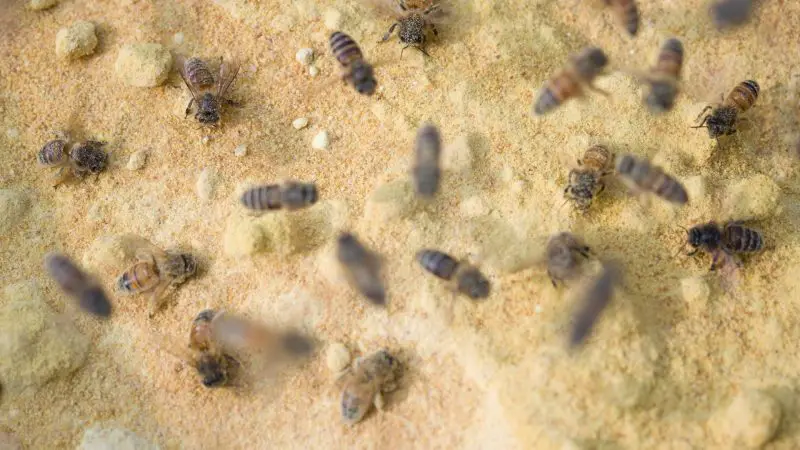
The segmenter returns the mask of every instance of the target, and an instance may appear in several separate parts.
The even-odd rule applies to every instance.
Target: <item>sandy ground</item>
[[[639,1],[643,23],[638,37],[629,39],[604,10],[560,0],[464,2],[425,57],[396,43],[376,44],[391,20],[371,17],[358,2],[63,0],[51,10],[31,11],[6,1],[0,55],[0,187],[26,193],[31,203],[24,217],[0,239],[0,285],[38,280],[52,309],[68,312],[68,301],[42,273],[42,255],[55,248],[80,259],[99,236],[132,232],[164,247],[187,245],[205,262],[203,273],[173,293],[158,316],[148,319],[145,298],[115,296],[116,314],[109,323],[69,315],[93,344],[84,366],[33,391],[5,394],[0,403],[0,430],[15,434],[26,448],[75,448],[90,425],[125,428],[164,448],[523,448],[647,449],[736,448],[708,422],[742,389],[757,389],[777,400],[784,416],[769,449],[800,447],[797,343],[800,290],[798,179],[789,149],[798,132],[798,84],[800,3],[764,0],[753,22],[727,35],[713,30],[702,1]],[[399,391],[390,396],[387,409],[350,428],[339,423],[337,388],[321,354],[305,364],[244,389],[206,390],[189,370],[157,345],[163,333],[183,343],[193,315],[208,305],[307,328],[322,342],[338,341],[369,352],[385,345],[399,350],[408,368]],[[339,228],[353,229],[386,258],[390,299],[388,310],[373,309],[346,287],[326,277],[325,245],[286,254],[268,251],[245,259],[226,256],[222,243],[227,221],[240,213],[235,194],[242,183],[287,179],[315,180],[322,197],[346,206]],[[627,274],[615,301],[583,352],[570,356],[563,346],[579,283],[556,291],[538,265],[514,271],[497,262],[520,241],[540,246],[543,235],[568,228],[582,235],[598,254],[619,260]],[[592,96],[539,120],[529,115],[534,92],[573,52],[590,43],[605,48],[616,70],[649,67],[663,38],[675,35],[686,44],[684,90],[673,112],[656,118],[642,107],[641,90],[631,76],[617,72],[598,81],[611,97]],[[174,72],[164,86],[148,89],[125,87],[114,75],[114,61],[122,44],[159,42],[176,54],[239,58],[244,69],[231,94],[245,106],[230,112],[206,146],[195,121],[181,117],[187,93]],[[716,275],[707,275],[708,259],[673,258],[684,237],[676,226],[726,217],[720,206],[727,186],[753,174],[764,174],[780,186],[779,213],[754,222],[770,243],[768,251],[748,260],[735,293],[722,292]],[[585,217],[560,208],[568,170],[592,143],[652,158],[678,177],[704,186],[705,195],[678,211],[654,200],[644,205],[613,182]],[[472,152],[471,166],[446,173],[442,192],[433,204],[384,219],[365,213],[365,198],[380,184],[407,176],[416,126],[429,119],[439,125],[447,143],[460,142]],[[35,165],[35,152],[75,114],[86,134],[107,140],[114,153],[111,168],[98,178],[51,189],[47,171]],[[487,261],[495,293],[479,306],[452,295],[413,264],[413,253],[423,246],[436,246],[456,255],[475,254]],[[761,83],[761,96],[750,114],[752,129],[730,140],[709,159],[715,145],[702,130],[688,128],[704,105],[748,77]],[[338,13],[339,27],[356,38],[375,63],[380,89],[369,99],[340,84],[326,41]],[[53,47],[57,30],[78,20],[95,22],[100,43],[94,55],[72,62],[57,61]],[[198,175],[208,167],[217,173],[216,195],[203,202],[194,191]],[[710,285],[711,296],[691,302],[682,295],[681,280],[692,276]],[[320,75],[313,79],[293,56],[302,46],[315,48]],[[130,153],[148,150],[146,167],[136,172],[125,168]],[[333,138],[328,150],[311,149],[312,136],[324,128]],[[310,127],[297,131],[290,121],[308,116]],[[110,291],[117,273],[100,273]],[[249,153],[240,159],[232,151],[244,143]]]

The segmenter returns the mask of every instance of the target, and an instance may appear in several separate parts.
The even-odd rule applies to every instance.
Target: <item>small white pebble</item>
[[[244,144],[239,144],[234,150],[234,155],[238,157],[242,157],[246,155],[247,153],[247,146]]]
[[[314,58],[314,53],[313,49],[309,48],[301,48],[295,55],[296,60],[301,64],[305,66],[309,66],[313,62]]]
[[[292,125],[295,129],[299,130],[304,128],[308,125],[309,121],[307,118],[303,117],[295,119],[292,123]]]
[[[140,150],[135,152],[131,155],[127,164],[127,169],[133,171],[141,169],[145,164],[147,156],[147,152],[143,150]]]
[[[174,44],[181,45],[184,41],[184,34],[181,32],[179,32],[174,34],[172,39]]]
[[[342,343],[336,342],[332,342],[328,347],[326,355],[326,363],[329,369],[333,374],[337,374],[341,372],[350,364],[351,358],[350,352]]]
[[[313,65],[309,67],[309,75],[313,77],[315,77],[319,74],[319,70],[315,65],[314,67]]]
[[[324,150],[328,148],[330,142],[328,132],[323,130],[314,137],[312,141],[312,148],[320,150]]]
[[[537,304],[535,307],[535,313],[539,314],[540,313],[543,311],[543,308],[541,307],[542,306]]]
[[[201,137],[201,144],[203,145],[207,145],[210,143],[211,137],[208,135],[206,135]]]
[[[196,192],[199,198],[205,201],[209,201],[213,198],[216,182],[216,175],[213,168],[205,168],[200,174],[196,183]]]

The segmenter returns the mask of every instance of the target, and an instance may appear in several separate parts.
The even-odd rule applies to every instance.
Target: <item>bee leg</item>
[[[547,273],[549,277],[554,288],[557,288],[558,286],[556,280],[556,279],[548,269]]]
[[[692,251],[688,253],[687,252],[687,256],[693,256],[698,253],[699,249],[696,249]]]
[[[438,31],[435,25],[432,24],[431,27],[432,32],[433,30],[434,36],[438,37]]]
[[[576,249],[584,258],[588,258],[592,254],[591,249],[589,246],[584,246],[577,249]]]
[[[379,42],[379,43],[386,42],[391,36],[396,28],[399,24],[398,22],[394,22],[396,23],[392,24],[388,31],[385,34]]]
[[[190,113],[191,108],[194,102],[194,98],[192,98],[187,106],[186,110],[185,111],[185,118],[187,118]]]
[[[712,263],[710,269],[712,272],[716,270],[718,261],[719,259],[719,251],[715,252],[712,259]]]
[[[417,48],[421,53],[430,58],[430,56],[422,46],[417,45],[417,46],[414,47]]]
[[[242,103],[241,102],[230,99],[225,99],[225,103],[230,106],[237,107],[242,107]]]
[[[591,84],[586,84],[587,88],[592,91],[601,95],[608,97],[612,94]]]
[[[699,120],[706,112],[712,109],[712,105],[707,105],[696,118],[695,121]],[[709,116],[706,116],[703,120],[703,122],[697,128],[702,127]]]

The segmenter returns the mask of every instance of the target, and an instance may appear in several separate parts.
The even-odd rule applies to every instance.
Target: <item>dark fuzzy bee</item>
[[[554,287],[557,287],[557,282],[564,282],[567,280],[575,278],[579,273],[580,266],[584,259],[588,258],[591,252],[590,247],[586,245],[578,236],[568,232],[562,232],[551,237],[548,241],[546,249],[547,267],[547,272]]]
[[[437,192],[441,175],[440,163],[441,147],[441,137],[437,128],[434,125],[428,124],[419,129],[416,140],[415,151],[415,162],[412,172],[412,176],[416,193],[420,196],[426,198],[431,198]]]
[[[86,312],[100,318],[108,318],[112,311],[112,306],[102,287],[92,276],[86,273],[67,257],[56,253],[50,253],[45,256],[44,265],[46,270],[66,294],[77,300],[80,308]]]
[[[569,172],[569,183],[564,192],[565,196],[576,204],[577,208],[584,211],[588,210],[595,196],[604,190],[605,186],[603,178],[613,171],[610,166],[613,160],[613,155],[604,147],[596,144],[585,151],[582,160],[578,160],[579,167]]]
[[[56,167],[62,165],[67,157],[67,151],[68,141],[65,139],[56,139],[48,142],[43,146],[37,154],[37,159],[40,165],[48,167]]]
[[[342,67],[342,80],[354,86],[357,92],[364,95],[372,95],[375,91],[377,86],[377,82],[374,76],[373,68],[364,58],[362,51],[354,40],[349,36],[339,31],[336,31],[330,35],[330,46],[333,54]]]
[[[108,155],[102,148],[106,143],[90,140],[77,143],[67,152],[69,145],[69,139],[65,138],[48,141],[40,150],[37,155],[37,160],[41,166],[59,168],[54,185],[56,187],[71,177],[81,178],[89,174],[98,174],[106,169],[108,165]]]
[[[574,315],[572,327],[569,338],[569,344],[570,348],[576,348],[584,342],[591,332],[595,324],[604,310],[612,299],[615,286],[619,283],[619,270],[613,265],[605,264],[602,272],[586,293]]]
[[[381,272],[381,264],[380,257],[365,247],[353,234],[344,232],[337,238],[337,258],[343,268],[348,281],[364,296],[374,304],[381,306],[386,304],[386,294]]]
[[[702,123],[692,128],[707,128],[710,137],[716,139],[724,135],[730,135],[736,133],[736,125],[739,119],[739,115],[750,109],[756,101],[759,94],[760,88],[757,82],[752,80],[747,80],[738,84],[729,94],[722,103],[714,106],[707,105],[697,118],[703,117]],[[706,114],[708,110],[712,110],[710,114]]]
[[[763,249],[764,245],[763,237],[760,232],[744,226],[739,222],[728,222],[721,228],[715,221],[693,227],[687,231],[687,243],[695,249],[687,255],[692,256],[702,250],[712,254],[712,264],[710,270],[715,270],[718,266],[720,256],[730,256],[743,253],[754,253]]]
[[[752,12],[753,4],[753,0],[723,0],[713,4],[711,8],[711,14],[714,22],[718,29],[728,28],[744,24],[749,18]]]
[[[478,268],[465,261],[459,261],[447,254],[440,251],[428,249],[423,249],[416,253],[416,259],[423,268],[437,277],[451,282],[453,289],[469,297],[474,300],[479,300],[487,298],[490,294],[491,286],[490,281],[482,274]]]
[[[594,79],[601,73],[608,63],[608,58],[601,49],[593,47],[583,49],[579,54],[571,56],[568,67],[563,69],[550,79],[538,93],[534,106],[534,113],[539,116],[550,112],[570,98],[582,96],[585,87],[599,92],[603,92],[593,86]]]
[[[435,0],[427,2],[427,6],[409,7],[405,0],[373,0],[377,7],[393,16],[396,20],[379,42],[386,42],[396,30],[401,43],[406,44],[401,51],[401,57],[404,50],[411,45],[427,56],[429,56],[425,49],[429,30],[433,32],[434,36],[439,36],[436,26],[448,18],[440,2]]]
[[[193,104],[197,103],[197,110],[194,117],[202,124],[209,126],[217,126],[220,121],[223,106],[236,104],[225,96],[238,75],[239,67],[238,63],[228,63],[221,61],[216,81],[206,63],[200,59],[193,57],[179,62],[179,72],[185,84],[190,91],[192,98],[187,106],[186,115],[188,115]]]
[[[625,182],[634,193],[650,192],[670,202],[682,205],[688,203],[688,195],[684,187],[675,179],[671,176],[663,172],[661,168],[654,166],[646,159],[641,159],[629,154],[625,154],[617,159],[616,170]]]
[[[295,210],[307,207],[315,204],[318,198],[316,187],[313,183],[304,183],[293,181],[288,181],[282,184],[276,184],[260,186],[248,190],[243,193],[240,199],[241,203],[248,209],[256,211],[262,211],[282,209]]]
[[[619,22],[631,36],[635,36],[638,32],[640,19],[638,9],[635,0],[604,0],[605,4],[613,9],[614,14]]]
[[[647,77],[645,78],[649,85],[649,89],[645,97],[645,102],[652,112],[657,113],[661,113],[670,110],[674,105],[675,99],[678,93],[678,83],[682,66],[684,53],[682,44],[677,38],[670,38],[663,43],[659,53],[657,63],[650,71]]]

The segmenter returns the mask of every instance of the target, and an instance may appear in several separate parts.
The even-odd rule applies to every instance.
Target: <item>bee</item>
[[[718,29],[723,29],[744,24],[749,18],[751,14],[753,4],[752,0],[723,0],[717,2],[712,5],[711,10],[712,18]]]
[[[433,125],[427,124],[418,130],[415,148],[415,164],[412,170],[412,176],[416,193],[420,196],[426,198],[431,198],[437,192],[441,174],[440,164],[441,144],[441,138],[438,129]]]
[[[353,234],[345,232],[338,237],[337,244],[337,258],[344,270],[349,282],[363,295],[374,304],[382,306],[386,301],[386,295],[381,273],[381,264],[380,257],[362,245]]]
[[[438,36],[437,24],[441,24],[448,16],[439,1],[434,0],[427,2],[427,6],[409,7],[405,0],[373,0],[377,7],[393,16],[396,20],[390,27],[379,42],[387,42],[396,30],[401,43],[405,45],[401,51],[401,55],[406,48],[412,46],[427,56],[429,56],[425,49],[429,30],[433,32],[434,36]]]
[[[162,298],[168,287],[172,285],[178,285],[195,275],[198,268],[197,260],[191,254],[174,251],[165,251],[151,244],[139,248],[136,253],[137,262],[124,271],[117,281],[117,286],[120,291],[131,294],[150,293],[149,308],[149,314],[151,318],[160,307]]]
[[[638,31],[640,19],[639,12],[635,0],[603,0],[604,4],[612,8],[615,16],[620,23],[631,36],[635,36]]]
[[[721,226],[714,222],[698,225],[687,230],[687,243],[695,249],[687,255],[692,256],[702,250],[712,254],[712,264],[710,270],[714,271],[718,266],[720,256],[725,256],[729,258],[736,254],[757,252],[763,249],[764,241],[760,232],[744,226],[738,221],[733,221]]]
[[[619,269],[613,265],[605,264],[601,273],[596,279],[586,293],[580,304],[574,316],[572,327],[569,339],[569,346],[574,349],[583,343],[590,333],[597,320],[612,298],[615,286],[619,283]]]
[[[705,107],[698,117],[698,119],[703,116],[702,123],[692,128],[707,128],[710,137],[716,139],[724,135],[730,135],[736,133],[736,124],[739,119],[739,115],[750,109],[757,100],[760,88],[757,82],[752,80],[747,80],[738,84],[729,94],[722,103],[713,106],[709,105]],[[710,114],[706,114],[708,110],[712,110]]]
[[[603,178],[612,172],[610,166],[614,157],[607,148],[599,145],[594,145],[585,151],[582,160],[578,160],[579,168],[569,171],[569,183],[564,192],[568,199],[574,202],[578,208],[584,211],[588,210],[595,196],[602,192],[605,187]]]
[[[221,62],[218,76],[215,80],[207,64],[199,58],[193,57],[179,62],[179,73],[191,94],[192,98],[187,106],[186,115],[188,115],[193,104],[197,103],[197,110],[194,117],[204,126],[217,126],[220,121],[220,115],[224,105],[232,105],[237,104],[225,96],[238,75],[239,69],[239,64]]]
[[[459,261],[447,254],[436,250],[424,249],[417,252],[416,259],[423,268],[437,277],[451,282],[453,286],[454,290],[466,295],[474,300],[479,300],[487,298],[490,294],[491,286],[490,281],[481,273],[479,269],[465,261]]]
[[[38,151],[37,158],[39,164],[45,167],[59,168],[54,185],[56,187],[71,177],[82,178],[89,173],[98,174],[107,168],[108,162],[108,155],[102,148],[107,143],[93,140],[83,141],[75,144],[68,150],[70,143],[69,137],[63,134],[63,137],[49,141]]]
[[[380,411],[383,407],[383,400],[382,393],[390,392],[396,389],[396,379],[401,366],[398,360],[386,349],[382,349],[371,355],[356,359],[351,370],[347,375],[346,383],[343,389],[340,403],[342,418],[346,424],[351,425],[358,423],[369,411],[373,403]]]
[[[85,272],[67,257],[57,253],[48,253],[44,259],[45,269],[65,293],[77,300],[80,308],[84,311],[97,317],[104,318],[110,317],[112,310],[112,306],[101,285],[90,275]]]
[[[551,237],[548,241],[546,249],[547,265],[547,272],[554,287],[557,287],[557,282],[564,282],[577,276],[579,267],[583,260],[578,258],[578,255],[585,259],[589,257],[591,253],[591,249],[577,236],[568,232],[562,232]]]
[[[608,63],[608,58],[601,49],[594,47],[587,47],[580,52],[571,56],[569,64],[548,81],[538,93],[534,106],[534,114],[543,115],[553,110],[564,102],[573,97],[582,97],[584,87],[607,95],[608,94],[593,86],[594,79],[601,73]]]
[[[651,69],[649,74],[645,78],[649,85],[649,90],[645,97],[645,102],[652,112],[659,113],[671,110],[678,92],[678,83],[683,61],[683,45],[677,38],[670,38],[663,43],[659,53],[656,65]]]
[[[213,319],[211,331],[215,341],[227,351],[255,353],[273,359],[284,356],[306,356],[313,350],[313,345],[310,339],[298,333],[274,330],[249,319],[221,311],[216,313]]]
[[[362,51],[354,40],[349,36],[339,31],[336,31],[330,35],[330,46],[333,54],[342,67],[342,81],[351,83],[359,94],[370,96],[375,92],[377,86],[377,82],[374,76],[373,68],[364,58]]]
[[[190,332],[189,347],[192,353],[184,358],[194,367],[200,376],[202,384],[207,387],[220,387],[227,384],[234,368],[238,366],[238,362],[231,356],[223,352],[221,348],[216,342],[213,331],[213,324],[217,314],[214,310],[208,309],[200,312],[193,321]]]
[[[312,183],[303,183],[295,181],[287,181],[281,185],[277,184],[259,186],[248,190],[243,193],[240,199],[241,203],[247,208],[251,210],[260,211],[282,209],[295,210],[307,207],[313,205],[317,200],[317,193],[316,186]]]
[[[688,203],[688,195],[684,187],[675,179],[669,175],[663,172],[661,168],[651,165],[649,161],[645,159],[641,159],[629,154],[625,154],[617,159],[616,170],[626,183],[635,193],[650,192],[668,201],[682,205]]]

